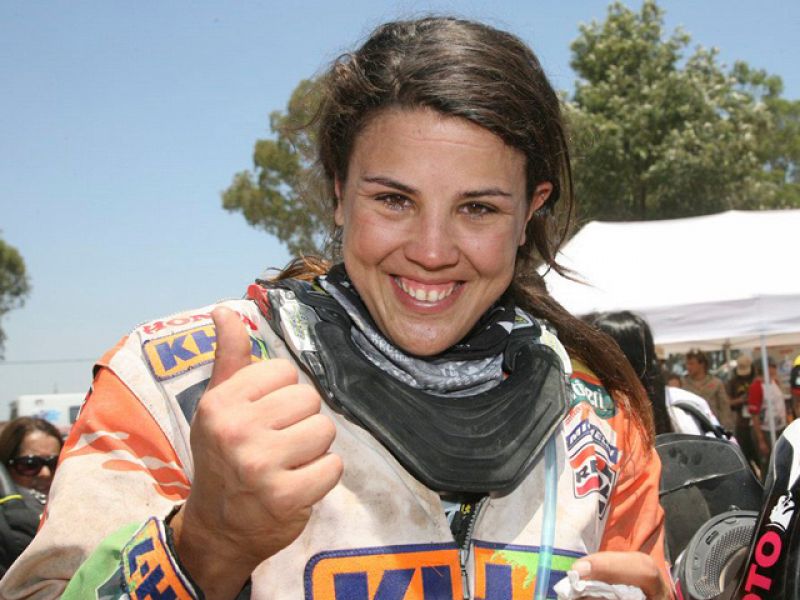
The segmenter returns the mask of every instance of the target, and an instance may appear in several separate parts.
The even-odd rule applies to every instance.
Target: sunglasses
[[[20,456],[13,458],[9,461],[9,465],[13,468],[16,473],[23,476],[33,476],[38,475],[42,468],[47,465],[51,472],[55,471],[58,459],[58,455],[53,455],[44,457],[42,456],[28,455],[26,456]]]

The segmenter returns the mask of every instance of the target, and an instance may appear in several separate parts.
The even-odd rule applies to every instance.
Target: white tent
[[[752,348],[764,342],[770,345],[800,344],[800,271],[797,266],[800,247],[800,210],[733,211],[707,216],[672,220],[617,223],[592,222],[583,227],[563,248],[558,261],[575,271],[586,284],[575,283],[551,271],[545,277],[549,290],[570,312],[579,315],[594,311],[631,310],[644,316],[652,327],[656,343],[673,352],[684,351],[690,347],[717,349],[727,343],[734,347]]]

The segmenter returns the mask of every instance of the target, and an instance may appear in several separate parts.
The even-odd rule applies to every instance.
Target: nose
[[[452,266],[458,262],[460,253],[452,215],[442,211],[423,212],[417,219],[405,247],[405,255],[409,260],[418,264],[427,270],[437,270]]]

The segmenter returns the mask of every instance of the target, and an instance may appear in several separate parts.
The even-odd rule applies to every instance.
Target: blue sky
[[[298,79],[313,75],[384,20],[431,11],[447,12],[482,20],[517,33],[533,47],[557,88],[571,91],[575,80],[569,66],[569,44],[577,37],[579,23],[604,18],[607,3],[589,0],[497,2],[405,2],[353,0],[346,2],[170,2],[68,1],[34,2],[6,0],[0,6],[0,236],[24,254],[34,289],[25,307],[10,313],[1,322],[8,335],[4,364],[0,362],[0,418],[5,417],[6,403],[22,393],[83,392],[89,386],[92,360],[139,322],[239,294],[264,267],[283,265],[290,256],[274,239],[248,226],[240,215],[223,212],[219,195],[236,172],[250,167],[254,140],[268,134],[268,112],[283,108]],[[699,45],[719,47],[723,63],[740,59],[784,78],[786,98],[800,99],[800,3],[792,1],[707,0],[703,2],[662,1],[669,30],[680,24]]]

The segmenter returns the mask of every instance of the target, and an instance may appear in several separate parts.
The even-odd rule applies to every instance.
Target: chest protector
[[[406,469],[429,488],[440,492],[505,493],[513,489],[532,469],[547,441],[565,417],[570,399],[568,381],[561,358],[552,348],[541,342],[541,327],[533,320],[529,326],[513,329],[503,355],[503,370],[508,376],[494,388],[473,395],[457,397],[431,394],[395,379],[368,360],[352,341],[351,332],[353,324],[348,314],[331,296],[305,282],[285,280],[249,288],[248,296],[255,301],[277,335],[282,338],[296,359],[311,376],[329,405],[366,429],[387,448]]]

